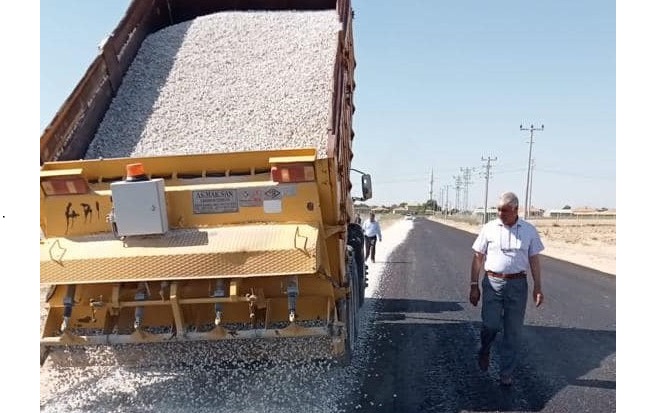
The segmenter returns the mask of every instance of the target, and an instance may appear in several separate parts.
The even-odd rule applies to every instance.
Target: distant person
[[[361,226],[362,225],[362,221],[361,217],[359,213],[357,213],[355,219],[355,223]]]
[[[365,262],[369,257],[370,255],[372,262],[376,263],[375,262],[376,242],[382,242],[382,235],[380,226],[379,222],[375,218],[375,214],[372,212],[367,220],[365,220],[362,226],[365,238],[365,255],[366,253]]]
[[[537,230],[533,225],[518,216],[519,200],[513,192],[506,192],[500,196],[497,209],[497,219],[484,224],[472,247],[474,253],[471,266],[471,282],[469,301],[476,307],[482,294],[479,289],[479,278],[482,269],[486,273],[481,282],[483,290],[483,299],[481,312],[482,322],[480,335],[481,345],[478,354],[478,363],[481,371],[488,371],[491,347],[498,332],[503,330],[502,343],[500,354],[500,385],[510,386],[517,359],[526,308],[528,290],[527,271],[529,267],[534,284],[532,297],[537,307],[541,305],[544,298],[541,287],[541,269],[538,255],[544,248]]]

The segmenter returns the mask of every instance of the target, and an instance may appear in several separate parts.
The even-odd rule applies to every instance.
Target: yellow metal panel
[[[283,157],[273,157],[269,158],[269,164],[284,163],[311,163],[315,161],[316,157],[314,156],[287,156]]]
[[[72,236],[111,231],[111,225],[105,219],[113,207],[109,196],[103,197],[94,192],[89,194],[54,196],[47,197],[41,201],[41,218],[45,226],[45,234],[49,239],[53,236]]]
[[[166,193],[169,224],[171,228],[201,227],[263,221],[270,222],[319,222],[323,218],[316,182],[284,184],[277,184],[267,181],[260,182],[201,184],[200,179],[167,181]],[[107,184],[92,184],[94,190],[91,194],[51,197],[47,197],[41,201],[41,216],[46,237],[66,236],[70,237],[111,231],[111,225],[105,220],[112,208],[111,195]],[[281,213],[267,213],[259,200],[260,206],[250,206],[242,205],[237,212],[220,214],[193,214],[193,191],[208,189],[228,189],[236,189],[240,192],[246,190],[254,191],[266,188],[276,188],[283,193],[280,199],[282,209]],[[86,214],[85,204],[90,212]],[[74,214],[71,219],[69,213]]]
[[[82,175],[83,169],[79,168],[73,169],[51,170],[44,170],[40,171],[40,177],[43,178],[53,177],[68,176],[75,176]]]
[[[180,155],[124,158],[79,160],[75,161],[46,162],[42,166],[40,171],[82,168],[84,174],[88,180],[96,180],[102,178],[115,178],[125,176],[125,168],[128,163],[143,163],[145,171],[150,175],[156,176],[165,175],[170,175],[174,173],[199,171],[206,172],[219,172],[270,168],[268,160],[275,157],[307,156],[315,158],[316,150],[312,148],[299,149],[221,153]]]
[[[317,243],[319,230],[317,226],[306,224],[279,224],[255,225],[235,225],[216,228],[173,230],[162,236],[129,237],[123,241],[116,239],[110,234],[48,239],[41,246],[41,284],[57,284],[86,283],[227,277],[244,277],[262,275],[308,274],[316,272],[318,262]]]

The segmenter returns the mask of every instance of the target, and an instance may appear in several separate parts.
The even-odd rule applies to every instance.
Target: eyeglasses
[[[513,253],[521,248],[521,242],[519,238],[519,227],[517,224],[515,227],[515,234],[512,241],[512,231],[510,230],[507,231],[508,237],[507,248],[504,248],[504,231],[502,226],[500,226],[500,242],[499,246],[501,252],[505,253]]]
[[[497,211],[507,213],[514,212],[516,208],[514,207],[497,207]]]

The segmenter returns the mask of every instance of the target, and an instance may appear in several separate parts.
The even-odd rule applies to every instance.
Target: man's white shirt
[[[472,246],[472,250],[486,255],[484,266],[484,270],[499,273],[511,274],[526,271],[529,266],[529,257],[536,255],[543,251],[544,247],[537,230],[533,225],[519,217],[517,221],[511,228],[504,225],[500,218],[489,222],[484,225]]]
[[[382,240],[382,235],[380,226],[378,221],[371,222],[369,218],[363,223],[362,228],[365,236],[370,237],[377,236],[379,240]]]

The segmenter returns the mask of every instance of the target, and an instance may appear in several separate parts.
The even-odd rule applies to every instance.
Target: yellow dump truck
[[[258,346],[282,342],[292,355],[347,359],[354,349],[359,312],[367,282],[361,228],[354,222],[353,202],[372,198],[371,176],[352,168],[354,66],[352,12],[349,0],[223,1],[166,0],[134,0],[113,33],[99,47],[100,52],[40,138],[40,282],[47,293],[41,339],[41,361],[87,362],[101,348],[112,348],[116,358],[133,353],[132,359],[151,362],[153,347],[172,344],[188,348],[205,345],[223,349],[241,343],[253,358]],[[354,195],[351,173],[358,189]]]

